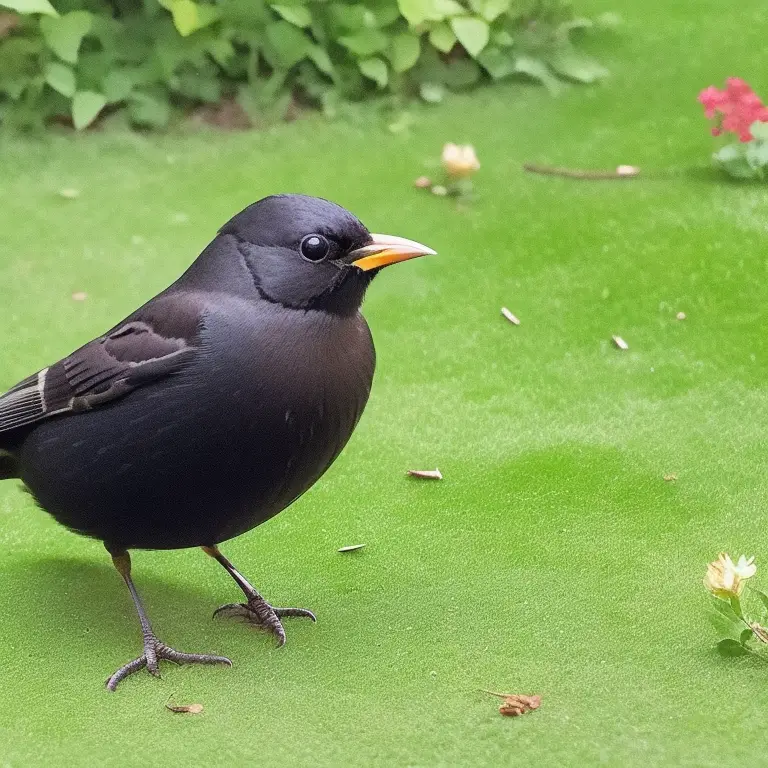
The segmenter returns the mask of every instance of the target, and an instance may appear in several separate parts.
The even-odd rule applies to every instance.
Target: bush
[[[590,83],[606,75],[604,68],[576,48],[573,33],[594,26],[591,20],[577,17],[563,0],[374,0],[351,2],[285,0],[272,4],[259,0],[54,0],[55,7],[47,0],[0,0],[0,48],[0,123],[25,129],[63,118],[82,130],[104,112],[124,107],[133,126],[163,129],[176,111],[196,106],[235,103],[252,121],[283,117],[291,104],[317,105],[331,113],[339,102],[361,99],[376,92],[440,101],[446,91],[468,88],[483,80],[525,75],[556,91],[560,78]],[[597,23],[613,23],[609,15]]]

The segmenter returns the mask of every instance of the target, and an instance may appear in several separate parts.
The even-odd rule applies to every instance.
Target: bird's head
[[[323,199],[293,194],[267,197],[249,206],[230,220],[220,231],[220,235],[233,237],[260,294],[266,300],[296,309],[321,309],[341,314],[350,314],[356,312],[373,277],[386,266],[420,256],[436,253],[429,248],[413,241],[391,236],[371,234],[358,219],[342,207]]]

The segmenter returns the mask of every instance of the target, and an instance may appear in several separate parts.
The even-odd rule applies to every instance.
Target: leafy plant
[[[541,82],[554,93],[564,79],[589,84],[607,75],[605,68],[578,49],[576,36],[588,29],[613,25],[615,18],[609,15],[594,21],[576,16],[564,0],[372,0],[363,3],[319,0],[286,0],[276,3],[253,0],[0,0],[0,123],[18,127],[40,126],[51,120],[67,120],[82,130],[104,113],[124,107],[132,125],[157,129],[167,125],[175,112],[202,105],[236,104],[253,122],[283,117],[293,104],[320,106],[331,113],[341,101],[362,99],[378,92],[401,98],[417,95],[428,102],[440,101],[446,92],[471,87],[482,81],[521,76]]]
[[[713,609],[710,613],[710,620],[720,636],[717,647],[721,655],[729,657],[748,655],[755,655],[768,660],[768,613],[768,596],[762,591],[750,585],[749,589],[751,609],[750,615],[744,610],[742,602],[745,584],[755,575],[757,569],[752,558],[741,557],[735,562],[724,552],[717,560],[709,564],[704,584],[712,595],[712,605]]]
[[[711,86],[700,93],[699,100],[705,110],[706,117],[715,121],[711,131],[715,137],[731,133],[739,139],[726,144],[713,154],[713,163],[733,178],[741,179],[765,180],[768,176],[768,109],[745,81],[738,78],[728,78],[725,89],[721,90]]]

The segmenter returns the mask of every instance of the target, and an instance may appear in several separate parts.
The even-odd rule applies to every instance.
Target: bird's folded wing
[[[155,312],[140,312],[106,335],[91,342],[61,361],[22,381],[0,398],[0,433],[20,428],[57,414],[86,411],[124,396],[142,385],[178,372],[197,354],[199,317],[162,316]]]

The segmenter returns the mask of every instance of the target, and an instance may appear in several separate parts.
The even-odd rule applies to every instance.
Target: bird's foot
[[[248,602],[244,604],[228,604],[220,607],[214,612],[213,616],[240,617],[249,623],[274,634],[278,642],[278,646],[284,645],[286,641],[286,634],[281,622],[281,618],[290,617],[304,617],[316,621],[315,615],[310,610],[299,608],[284,608],[272,607],[257,593],[248,598]]]
[[[118,669],[107,681],[106,686],[110,691],[114,691],[122,680],[145,667],[154,677],[160,677],[159,660],[166,660],[179,665],[196,663],[203,664],[225,664],[231,667],[232,663],[227,657],[204,654],[191,654],[179,652],[161,642],[153,634],[145,635],[144,646],[144,654]]]

